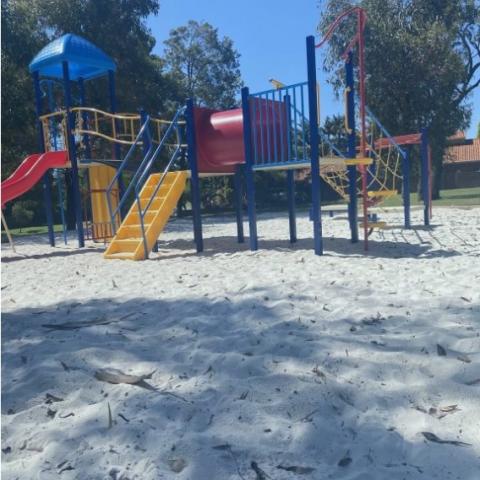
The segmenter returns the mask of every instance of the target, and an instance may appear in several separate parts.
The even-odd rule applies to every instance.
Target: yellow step
[[[126,239],[131,238],[138,238],[142,236],[141,224],[133,224],[131,225],[123,225],[118,229],[117,234],[118,238]],[[150,225],[151,224],[145,224],[144,227],[146,231]]]
[[[133,254],[131,253],[120,252],[116,252],[114,253],[104,254],[104,258],[109,259],[132,260],[135,259]]]
[[[151,198],[152,195],[155,191],[157,186],[157,182],[156,182],[152,184],[147,184],[143,187],[141,192],[140,195],[141,198]],[[171,183],[167,184],[162,184],[155,194],[156,197],[165,195],[165,193],[167,193],[171,187]]]
[[[388,227],[387,223],[383,221],[379,221],[375,222],[367,222],[367,227],[370,229],[384,229]],[[362,221],[362,226],[364,225]]]
[[[165,194],[162,196],[158,196],[154,197],[150,204],[149,209],[150,210],[157,210],[162,207],[161,206],[166,197]],[[140,202],[142,210],[143,209],[145,209],[149,203],[151,199],[151,197],[140,197]]]
[[[349,166],[370,165],[374,162],[372,158],[366,158],[368,157],[363,158],[357,157],[359,158],[345,159],[344,158],[344,162],[346,166]]]
[[[377,191],[368,191],[367,193],[370,198],[384,197],[388,197],[393,196],[398,194],[399,193],[395,190],[381,190]]]
[[[140,214],[138,210],[137,202],[134,201],[131,212],[126,216],[122,224],[128,225],[137,224],[141,224]],[[143,219],[144,225],[147,223],[151,223],[156,216],[160,210],[154,210],[150,209],[144,213]]]
[[[177,204],[185,188],[187,177],[187,171],[169,172],[165,178],[151,204],[144,215],[144,230],[147,253],[150,252]],[[117,233],[109,245],[103,258],[114,259],[120,259],[141,260],[146,258],[145,246],[141,226],[137,200],[134,200],[132,205]],[[142,208],[146,208],[161,178],[161,174],[154,174],[148,178],[139,196]]]

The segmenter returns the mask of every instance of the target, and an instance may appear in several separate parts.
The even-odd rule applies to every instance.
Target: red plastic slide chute
[[[49,168],[64,168],[68,162],[68,153],[65,151],[58,151],[31,155],[24,160],[11,176],[1,183],[1,203],[3,208],[6,203],[18,197],[32,188],[42,177]]]

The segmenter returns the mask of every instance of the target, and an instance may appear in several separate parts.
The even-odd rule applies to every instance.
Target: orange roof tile
[[[445,154],[444,159],[444,163],[454,163],[473,162],[480,161],[480,139],[478,138],[473,140],[471,145],[463,145],[451,146],[447,148]]]

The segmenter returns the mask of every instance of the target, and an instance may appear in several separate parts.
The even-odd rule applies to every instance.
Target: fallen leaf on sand
[[[106,325],[119,322],[135,314],[135,311],[119,318],[109,319],[105,316],[101,316],[90,320],[85,320],[61,323],[57,324],[42,324],[42,327],[47,328],[51,330],[74,330],[93,326]]]
[[[271,478],[267,473],[258,466],[257,462],[253,461],[252,461],[250,465],[252,469],[256,474],[255,480],[266,480],[270,478]]]
[[[466,363],[471,363],[471,359],[466,355],[458,355],[457,358],[458,360],[463,362]]]
[[[182,472],[187,465],[187,462],[182,458],[173,458],[175,459],[171,459],[167,462],[170,468],[173,472],[178,473]]]
[[[179,395],[165,390],[159,390],[144,380],[150,379],[156,370],[154,370],[148,374],[140,375],[136,375],[126,374],[119,369],[111,368],[97,370],[94,375],[96,379],[102,381],[113,384],[125,384],[137,386],[164,395],[168,395],[179,399],[188,403],[193,403]]]
[[[314,469],[316,468],[309,467],[295,466],[291,466],[277,465],[276,469],[279,469],[298,474],[306,474],[311,473],[316,470]]]
[[[352,461],[351,457],[347,456],[339,460],[338,465],[338,466],[345,467],[349,465]]]
[[[51,404],[55,402],[61,402],[65,399],[58,397],[57,397],[49,393],[47,393],[45,403],[47,404]]]
[[[150,379],[155,372],[155,370],[148,374],[140,375],[134,375],[126,374],[119,369],[111,368],[104,369],[100,369],[95,372],[95,378],[101,381],[113,384],[126,384],[135,385],[152,390],[156,390],[153,386],[144,381],[147,379]]]
[[[445,444],[450,444],[456,446],[471,446],[471,444],[459,441],[453,440],[445,440],[441,439],[436,435],[430,432],[421,432],[422,435],[429,441],[434,443]]]
[[[440,407],[440,411],[442,412],[449,413],[451,412],[460,410],[457,404],[453,405],[451,405],[444,407]]]
[[[479,378],[472,380],[465,383],[466,385],[471,386],[475,385],[480,383],[480,378]]]
[[[439,344],[437,344],[437,352],[438,356],[446,356],[447,354],[447,353],[444,347]]]

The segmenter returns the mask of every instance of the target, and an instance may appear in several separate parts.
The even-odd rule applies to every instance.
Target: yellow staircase
[[[158,191],[155,193],[163,174],[153,174],[149,176],[139,195],[142,209],[144,213],[144,227],[146,243],[146,250],[144,244],[137,199],[135,199],[130,210],[124,219],[117,232],[104,254],[105,259],[144,260],[152,249],[159,236],[175,208],[185,188],[187,177],[187,171],[179,171],[167,173]],[[150,205],[146,211],[144,210],[152,198]]]

